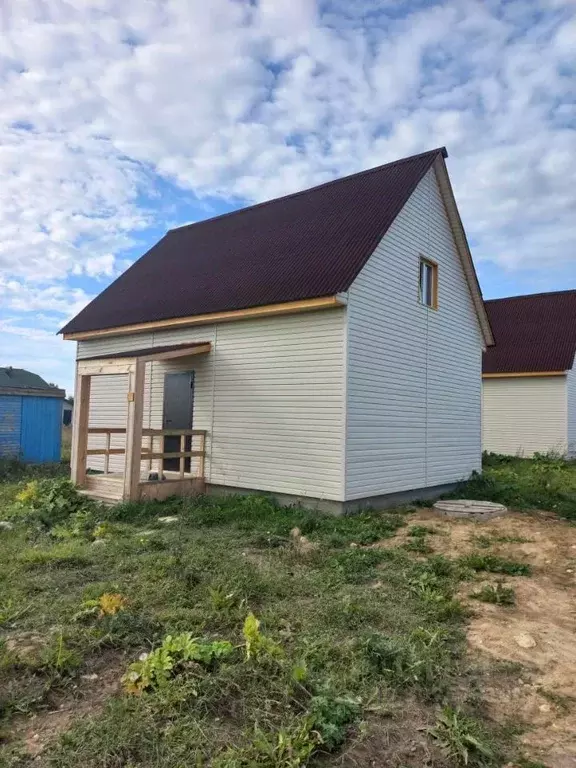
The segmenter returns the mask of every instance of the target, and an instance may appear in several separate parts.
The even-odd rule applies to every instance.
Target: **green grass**
[[[112,697],[95,716],[82,718],[50,746],[43,759],[52,768],[91,768],[195,766],[291,768],[298,765],[325,765],[337,760],[338,751],[362,732],[362,723],[376,708],[415,697],[431,710],[475,683],[465,654],[464,611],[455,596],[463,570],[443,556],[418,557],[403,548],[371,548],[372,542],[391,536],[406,523],[403,510],[338,518],[277,506],[265,497],[200,498],[82,510],[49,527],[42,509],[39,517],[16,514],[12,501],[17,484],[0,484],[5,515],[14,521],[14,530],[0,532],[0,632],[6,641],[0,644],[0,732],[8,733],[15,714],[41,712],[83,684],[81,676],[106,660],[118,681],[129,670],[152,681],[138,697],[127,692]],[[0,749],[0,763],[25,768],[28,759],[18,756],[17,745],[9,740]],[[300,553],[289,534],[297,526],[318,548]],[[101,595],[122,596],[117,614],[103,615]],[[261,623],[256,635],[247,635],[246,620],[251,612]],[[157,517],[177,514],[178,523],[162,526]],[[105,544],[94,545],[95,530],[104,536]],[[154,655],[139,663],[139,656],[154,649]],[[19,480],[27,480],[30,472],[18,470]],[[425,532],[408,538],[422,543]]]
[[[493,765],[495,755],[491,739],[477,720],[447,705],[442,711],[434,728],[430,730],[431,735],[439,744],[443,752],[454,764],[464,766],[486,766]]]
[[[505,558],[495,555],[479,553],[473,553],[459,558],[459,562],[463,567],[479,572],[485,572],[515,576],[527,576],[531,574],[531,567],[527,564],[505,559]]]
[[[474,475],[468,482],[462,484],[450,495],[454,498],[472,498],[497,502],[516,509],[525,510],[535,509],[551,511],[569,520],[576,521],[576,461],[566,461],[554,455],[537,455],[531,459],[485,454],[483,464],[483,473]]]
[[[513,588],[505,586],[500,583],[493,585],[484,585],[478,590],[471,593],[470,597],[479,601],[499,605],[506,605],[510,606],[515,604],[515,592]]]

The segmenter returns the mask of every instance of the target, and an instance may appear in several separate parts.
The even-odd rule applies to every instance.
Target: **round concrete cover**
[[[440,500],[434,504],[434,509],[444,515],[452,517],[476,517],[485,519],[503,514],[507,512],[507,508],[503,505],[487,501],[460,499],[458,500]]]

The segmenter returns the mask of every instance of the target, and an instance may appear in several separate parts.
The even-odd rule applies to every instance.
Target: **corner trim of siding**
[[[343,375],[342,398],[343,406],[342,455],[341,465],[342,467],[342,501],[346,503],[347,497],[347,486],[348,482],[347,463],[348,429],[348,415],[349,411],[348,404],[348,388],[349,366],[349,343],[348,339],[349,333],[349,313],[347,309],[345,314],[343,332]]]

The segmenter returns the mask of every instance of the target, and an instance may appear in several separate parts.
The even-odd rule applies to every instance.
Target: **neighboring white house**
[[[481,352],[494,341],[446,170],[444,150],[434,150],[275,200],[171,231],[63,329],[64,337],[78,342],[77,384],[74,410],[73,478],[90,493],[110,499],[159,497],[193,490],[256,490],[337,512],[439,493],[481,468]],[[86,468],[106,473],[86,475]]]
[[[536,452],[545,453],[551,452],[571,456],[576,455],[576,371],[574,364],[576,349],[576,290],[520,296],[488,301],[486,306],[497,344],[485,352],[483,367],[483,449],[490,452],[529,457]]]

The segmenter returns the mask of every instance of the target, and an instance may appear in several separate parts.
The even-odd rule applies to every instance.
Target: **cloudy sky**
[[[54,336],[59,327],[169,228],[445,144],[454,188],[486,297],[576,287],[576,5],[574,0],[411,0],[331,0],[2,0],[0,7],[0,364],[29,368],[70,390],[75,346]]]

